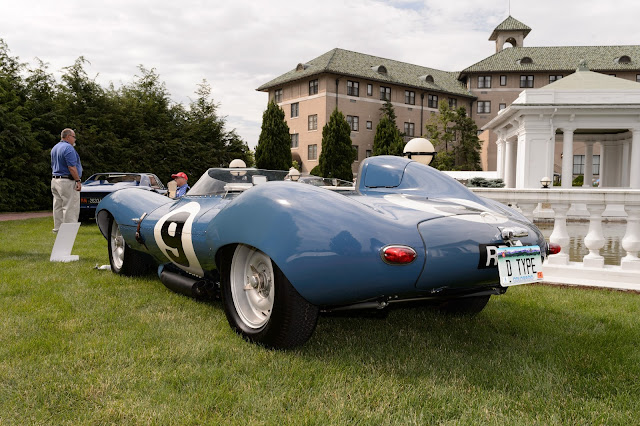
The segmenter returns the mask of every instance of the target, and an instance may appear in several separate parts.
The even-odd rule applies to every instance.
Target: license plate
[[[505,247],[497,249],[498,268],[500,277],[500,284],[504,287],[543,281],[542,260],[539,246],[515,246],[513,247]]]
[[[100,203],[101,199],[102,198],[89,198],[89,204],[96,204]]]

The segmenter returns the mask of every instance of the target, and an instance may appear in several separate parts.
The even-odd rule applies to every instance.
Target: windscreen
[[[191,196],[226,195],[224,194],[241,192],[252,187],[256,184],[272,181],[283,181],[288,174],[288,171],[278,171],[258,169],[250,169],[246,168],[240,169],[216,169],[212,168],[207,171],[192,187],[186,195]]]

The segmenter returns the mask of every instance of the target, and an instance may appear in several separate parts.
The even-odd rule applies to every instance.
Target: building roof
[[[521,22],[517,20],[511,16],[509,16],[494,29],[489,39],[491,41],[495,41],[498,36],[498,32],[505,31],[524,31],[524,36],[527,36],[531,30],[531,28]]]
[[[631,90],[640,91],[640,83],[595,72],[589,71],[588,69],[579,67],[576,72],[543,87],[542,90],[557,90],[561,91],[576,90],[582,91],[587,90]]]
[[[640,69],[640,45],[629,45],[625,46],[569,46],[547,47],[512,47],[504,49],[463,70],[460,75],[482,72],[526,72],[547,71],[570,72],[574,71],[582,60],[586,60],[592,70],[601,72],[608,71],[634,71]],[[530,58],[532,62],[523,61],[522,58]]]
[[[380,82],[414,87],[420,89],[449,93],[465,97],[475,98],[457,78],[460,73],[443,71],[388,59],[336,48],[316,58],[298,65],[293,69],[260,86],[256,90],[265,91],[278,86],[298,80],[305,79],[323,73],[331,73]]]

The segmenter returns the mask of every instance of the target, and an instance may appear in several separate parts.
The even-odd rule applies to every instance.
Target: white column
[[[590,141],[585,141],[585,161],[584,180],[583,187],[592,187],[593,173],[593,146],[594,142]]]
[[[585,246],[589,249],[589,253],[583,259],[583,263],[585,267],[604,268],[604,258],[600,255],[600,251],[604,245],[605,242],[602,230],[602,214],[606,207],[604,204],[587,204],[587,209],[590,214],[590,221],[589,230],[584,240]]]
[[[571,128],[563,128],[563,147],[562,170],[562,177],[561,188],[571,188],[573,179],[573,138],[575,129]]]
[[[551,207],[554,211],[555,218],[553,231],[549,239],[550,242],[560,245],[561,249],[560,253],[548,256],[548,263],[555,265],[569,265],[569,256],[568,252],[570,239],[566,226],[567,213],[570,207],[570,203],[554,203]]]
[[[630,183],[630,160],[631,142],[632,141],[628,140],[623,141],[622,158],[621,177],[622,175],[621,184],[622,187],[629,187]]]
[[[625,235],[622,240],[622,247],[628,253],[621,261],[621,268],[624,270],[640,270],[640,258],[637,256],[640,251],[640,206],[636,205],[628,205],[624,207],[627,214],[627,227]]]
[[[640,128],[637,129],[632,129],[631,154],[630,156],[631,160],[630,162],[632,166],[630,169],[629,177],[630,189],[640,189]]]
[[[505,148],[505,141],[500,135],[496,142],[497,146],[497,174],[499,178],[504,180],[505,176]]]
[[[556,141],[555,134],[555,129],[552,136],[547,145],[547,164],[545,172],[545,176],[551,178],[551,185],[553,185],[554,174],[555,152]]]
[[[505,183],[505,187],[510,188],[515,188],[515,150],[516,142],[513,138],[505,140],[505,161],[504,163],[505,175],[504,179]]]
[[[607,168],[604,163],[607,161],[607,157],[606,153],[607,149],[607,145],[605,144],[604,140],[599,141],[600,147],[600,157],[599,180],[599,187],[604,188],[607,180],[605,176],[605,172]]]

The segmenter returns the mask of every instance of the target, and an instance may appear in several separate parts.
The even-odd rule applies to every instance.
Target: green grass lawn
[[[82,225],[73,252],[81,257],[77,263],[49,263],[54,237],[51,218],[0,223],[0,424],[201,424],[205,423],[266,424],[637,424],[640,414],[640,294],[543,286],[520,286],[492,299],[486,309],[475,318],[450,318],[424,308],[394,309],[385,320],[360,316],[321,316],[316,332],[305,346],[289,351],[273,351],[247,343],[229,329],[220,302],[202,303],[168,291],[154,275],[143,279],[124,278],[93,267],[108,263],[106,242],[95,225]]]

